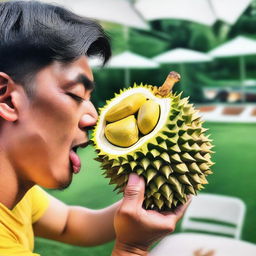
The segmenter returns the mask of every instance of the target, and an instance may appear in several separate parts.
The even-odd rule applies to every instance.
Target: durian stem
[[[171,72],[170,72],[162,86],[158,88],[158,89],[155,94],[158,95],[160,95],[162,97],[168,96],[168,95],[172,89],[175,83],[179,82],[181,78],[180,74],[174,71],[173,71]]]

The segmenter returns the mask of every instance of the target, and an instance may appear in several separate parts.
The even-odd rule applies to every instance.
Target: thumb
[[[137,174],[133,173],[129,175],[129,177],[128,182],[124,192],[123,207],[127,207],[131,209],[133,209],[129,207],[133,207],[137,208],[139,204],[140,208],[141,207],[144,199],[145,185],[144,179],[138,176]]]

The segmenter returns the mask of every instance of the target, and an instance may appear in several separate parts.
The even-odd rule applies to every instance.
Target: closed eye
[[[68,95],[78,102],[80,103],[84,101],[84,98],[83,98],[71,93],[65,93]]]

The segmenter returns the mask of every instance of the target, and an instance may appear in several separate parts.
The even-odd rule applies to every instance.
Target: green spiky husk
[[[100,147],[100,143],[96,138],[95,134],[99,128],[97,124],[93,134],[93,141],[95,145],[98,156],[96,160],[101,162],[101,166],[104,171],[105,176],[110,179],[110,184],[115,184],[117,192],[122,192],[127,182],[129,173],[135,172],[145,178],[146,184],[144,207],[147,209],[156,209],[161,211],[170,210],[186,202],[190,194],[196,195],[197,191],[202,189],[204,185],[208,183],[206,177],[213,172],[209,168],[214,164],[211,160],[212,147],[211,140],[205,134],[206,129],[202,126],[203,123],[192,104],[189,104],[188,98],[181,98],[181,94],[177,95],[171,93],[167,96],[171,99],[171,105],[168,118],[158,133],[140,147],[131,152],[116,156],[107,153]],[[144,87],[154,93],[155,87],[144,85]],[[142,85],[136,85],[126,90],[131,90]],[[100,114],[108,106],[109,100],[106,106],[100,110]],[[114,95],[117,97],[125,91],[120,91],[120,94]]]

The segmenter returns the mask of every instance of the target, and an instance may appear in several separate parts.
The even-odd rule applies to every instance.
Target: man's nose
[[[86,102],[85,111],[83,115],[81,117],[79,123],[79,127],[82,129],[90,126],[94,126],[96,123],[98,118],[98,114],[94,106],[91,102]]]

